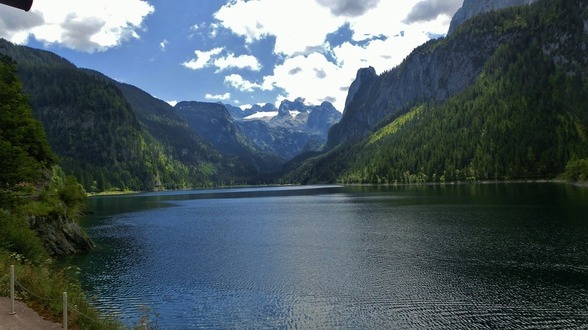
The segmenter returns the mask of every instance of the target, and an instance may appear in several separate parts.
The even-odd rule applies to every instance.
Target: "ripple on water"
[[[545,212],[545,208],[529,208],[509,200],[504,210],[488,203],[500,203],[480,198],[481,205],[446,203],[453,196],[427,202],[438,197],[430,194],[424,203],[417,191],[411,191],[400,198],[372,195],[336,194],[249,198],[211,198],[204,200],[183,200],[174,207],[127,214],[103,220],[91,229],[100,242],[99,247],[91,256],[92,274],[83,276],[100,309],[119,316],[130,325],[135,324],[146,306],[159,315],[156,321],[164,329],[208,328],[295,329],[323,328],[332,329],[577,329],[588,325],[587,257],[585,251],[586,231],[581,221],[573,220],[570,228],[565,227],[565,212]],[[554,220],[544,219],[550,214],[558,215]],[[544,233],[555,233],[561,236],[554,238]]]

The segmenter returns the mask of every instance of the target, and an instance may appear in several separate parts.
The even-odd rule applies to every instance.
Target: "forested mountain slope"
[[[284,161],[275,154],[271,152],[266,152],[257,148],[253,142],[243,131],[240,125],[234,120],[225,105],[218,103],[214,103],[191,101],[182,101],[174,106],[173,111],[186,122],[191,129],[196,132],[217,149],[228,156],[237,157],[250,168],[261,175],[277,171]]]
[[[277,172],[285,162],[303,152],[320,150],[324,145],[330,127],[340,119],[341,114],[328,101],[318,106],[305,104],[304,99],[300,98],[293,101],[283,100],[278,108],[270,104],[263,106],[255,105],[248,109],[243,110],[232,106],[215,103],[192,101],[182,101],[174,106],[175,112],[187,122],[190,127],[218,150],[229,155],[236,155],[245,163],[254,168],[263,176]],[[252,115],[258,112],[277,113],[274,117],[263,116],[248,118],[245,114]]]
[[[469,19],[478,15],[484,13],[510,7],[530,4],[536,0],[489,0],[484,1],[476,0],[464,0],[461,8],[456,12],[452,18],[448,33],[450,35],[463,23]]]
[[[22,86],[15,73],[16,63],[6,56],[0,55],[0,243],[0,255],[6,251],[16,253],[32,261],[41,261],[50,256],[61,256],[92,248],[93,243],[74,221],[84,211],[86,198],[85,193],[73,177],[66,177],[57,165],[57,158],[48,143],[41,123],[34,118],[27,98],[22,92]]]
[[[9,296],[9,271],[14,270],[17,296],[30,307],[35,309],[46,318],[59,319],[63,314],[62,305],[46,297],[56,297],[66,290],[70,301],[75,301],[75,309],[86,317],[69,317],[70,327],[77,329],[122,329],[116,322],[102,317],[92,305],[83,291],[76,275],[62,264],[54,262],[55,259],[94,248],[94,244],[76,221],[88,209],[86,193],[73,176],[65,176],[57,164],[57,158],[51,149],[41,123],[34,118],[28,98],[22,91],[22,85],[16,74],[17,64],[10,58],[0,54],[0,274],[0,296]]]
[[[588,102],[588,3],[581,0],[548,0],[521,7],[515,7],[482,15],[467,21],[448,38],[432,41],[415,50],[402,65],[376,78],[364,89],[360,87],[349,105],[339,128],[331,131],[338,142],[357,141],[353,143],[335,145],[329,153],[307,160],[287,177],[291,181],[311,182],[326,181],[379,183],[495,179],[552,178],[566,171],[571,180],[588,173]],[[472,83],[460,84],[462,91],[450,96],[449,89],[457,91],[452,76],[440,75],[435,79],[429,80],[448,67],[444,64],[435,62],[441,59],[451,63],[460,59],[471,59],[466,64],[473,75]],[[406,72],[426,73],[410,91],[419,97],[407,99],[406,88],[391,89]],[[352,125],[361,126],[358,134]],[[446,68],[439,72],[438,66]],[[358,107],[358,98],[363,105]]]
[[[461,92],[476,80],[488,60],[503,43],[516,37],[520,31],[516,21],[505,24],[501,27],[493,25],[491,21],[482,25],[479,18],[462,23],[455,33],[441,40],[432,40],[418,47],[398,66],[377,76],[372,69],[360,69],[356,80],[350,89],[341,121],[330,130],[327,145],[332,148],[342,143],[352,143],[372,133],[380,122],[390,116],[400,116],[409,108],[420,103],[430,101],[443,102]],[[523,9],[528,6],[514,7]],[[502,2],[497,0],[484,2]]]
[[[79,69],[69,62],[52,53],[21,46],[16,46],[0,39],[0,52],[11,57],[17,62],[18,76],[22,80],[25,92],[30,95],[30,100],[34,115],[43,123],[49,142],[60,158],[65,172],[74,174],[89,191],[100,191],[112,189],[152,190],[204,186],[216,184],[242,183],[254,174],[237,160],[224,157],[188,128],[185,122],[173,113],[173,109],[143,92],[131,86],[120,84],[94,71]]]

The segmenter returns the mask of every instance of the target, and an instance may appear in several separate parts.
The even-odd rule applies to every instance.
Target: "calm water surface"
[[[71,261],[82,268],[82,282],[99,308],[117,315],[127,324],[134,325],[147,308],[153,322],[163,329],[218,328],[353,329],[588,329],[588,189],[552,183],[516,183],[404,187],[354,187],[322,186],[205,190],[91,198],[91,206],[95,213],[86,220],[85,226],[98,245],[96,250]]]

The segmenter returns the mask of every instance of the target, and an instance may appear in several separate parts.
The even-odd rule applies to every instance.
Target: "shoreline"
[[[458,181],[436,182],[395,183],[384,183],[380,184],[374,183],[346,183],[336,182],[327,184],[347,186],[395,186],[428,185],[449,185],[472,184],[486,184],[509,183],[552,183],[565,184],[575,186],[582,188],[588,188],[588,181],[572,181],[561,179],[522,179],[518,180],[470,180]],[[129,195],[146,193],[167,192],[196,191],[206,189],[221,189],[244,188],[269,187],[296,186],[305,186],[305,184],[266,184],[268,185],[241,185],[229,186],[207,187],[190,188],[186,189],[179,189],[144,191],[124,190],[113,190],[94,193],[86,193],[87,197],[117,196],[122,195]],[[306,185],[310,186],[318,184],[326,184],[324,183],[317,183],[315,184],[306,184]]]

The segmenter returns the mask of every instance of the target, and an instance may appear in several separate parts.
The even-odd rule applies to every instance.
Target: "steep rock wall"
[[[52,257],[62,257],[67,256],[84,251],[88,251],[94,248],[95,244],[74,220],[64,215],[51,215],[42,217],[31,217],[29,220],[30,227],[36,231],[42,239],[47,250]]]
[[[535,1],[536,0],[465,0],[461,8],[457,11],[452,19],[448,33],[449,36],[454,33],[457,28],[464,22],[471,18],[480,14],[495,10],[497,10],[514,6],[527,5]]]

